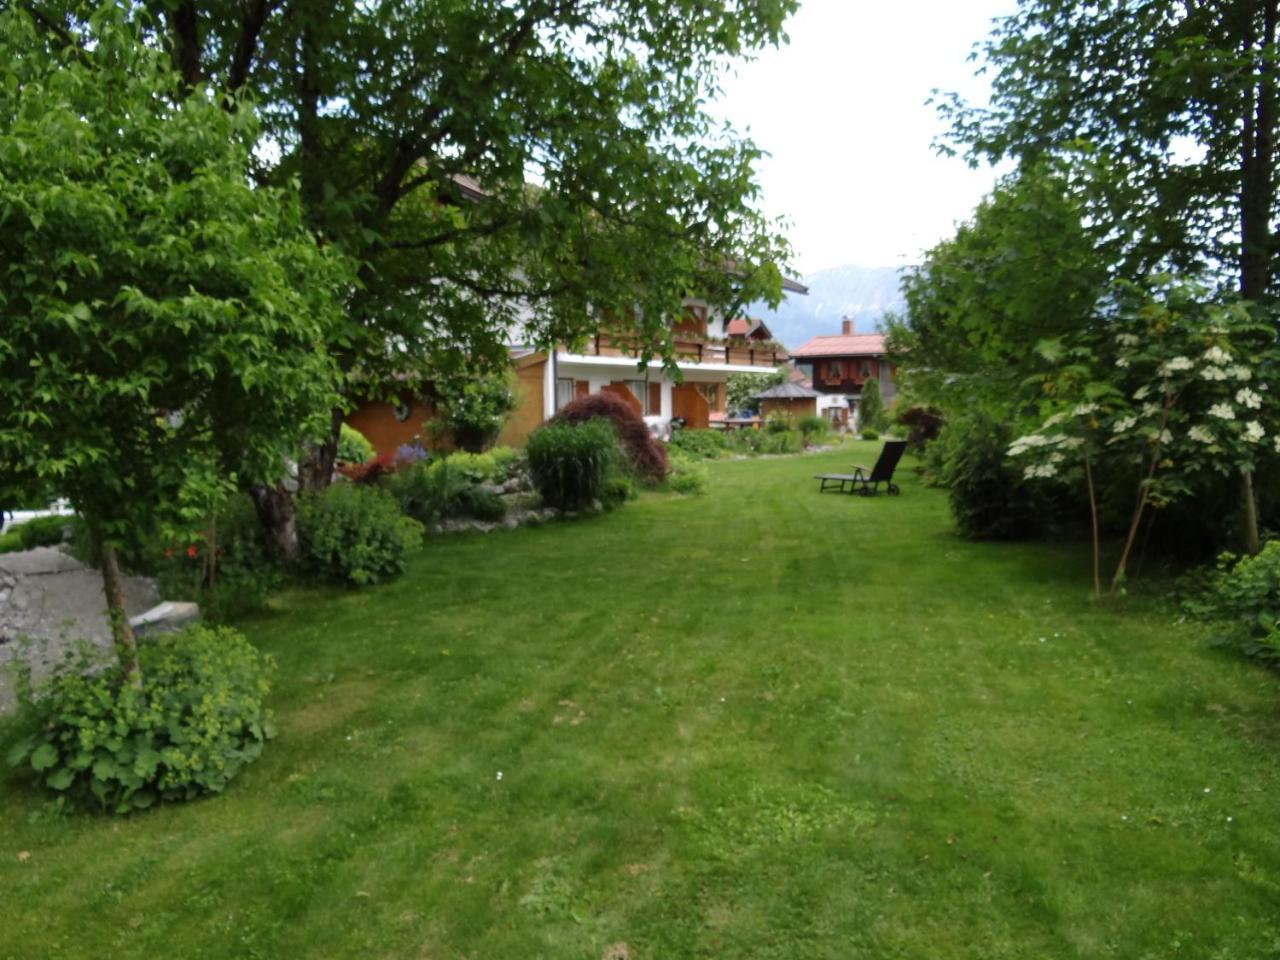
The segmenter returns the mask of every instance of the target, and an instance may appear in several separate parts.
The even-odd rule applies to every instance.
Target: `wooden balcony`
[[[774,344],[765,345],[754,344],[750,341],[736,342],[698,338],[683,338],[677,335],[673,342],[675,358],[678,362],[689,363],[726,364],[772,369],[787,361],[786,350]],[[618,357],[639,356],[635,342],[616,338],[607,333],[599,333],[584,344],[580,352],[587,356]]]

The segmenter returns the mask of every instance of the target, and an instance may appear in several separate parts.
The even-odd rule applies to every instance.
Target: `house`
[[[616,393],[644,418],[656,435],[666,436],[674,419],[679,417],[688,429],[704,429],[725,420],[727,379],[735,373],[768,373],[787,361],[786,348],[752,334],[769,331],[762,323],[747,324],[744,334],[729,333],[737,318],[726,318],[699,299],[686,299],[683,316],[673,325],[674,358],[682,380],[678,382],[654,362],[641,371],[635,346],[602,329],[575,348],[560,343],[553,352],[519,345],[509,350],[516,381],[516,407],[498,437],[499,445],[521,445],[532,431],[555,415],[556,411],[575,398],[604,391]],[[358,404],[345,421],[366,436],[379,454],[417,440],[431,445],[430,424],[437,411],[429,396],[405,392],[396,403],[369,400]],[[783,279],[784,292],[807,294],[807,288],[794,280]]]
[[[826,404],[819,402],[820,412],[834,423],[856,421],[856,408],[865,382],[872,377],[877,378],[885,404],[890,403],[896,394],[895,367],[886,359],[884,334],[857,334],[852,320],[844,318],[841,333],[818,335],[790,353],[793,362],[808,369],[813,388],[829,399]],[[842,407],[844,420],[840,421]]]
[[[760,402],[760,415],[763,420],[779,417],[793,422],[804,416],[817,415],[817,403],[822,395],[810,387],[789,380],[767,389],[755,396]]]
[[[772,333],[762,320],[739,317],[728,321],[725,326],[725,337],[732,339],[741,339],[759,342],[770,341],[774,340]]]

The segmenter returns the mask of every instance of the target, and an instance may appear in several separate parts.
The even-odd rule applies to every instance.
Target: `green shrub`
[[[476,483],[496,480],[501,474],[497,459],[491,452],[479,453],[456,452],[449,455],[446,460],[452,470]]]
[[[683,429],[672,432],[669,446],[673,450],[677,450],[689,455],[706,459],[718,459],[728,447],[726,438],[731,432],[707,429],[699,430]]]
[[[815,414],[811,414],[799,418],[796,424],[797,429],[806,443],[816,439],[820,439],[826,436],[830,428],[829,422],[824,418]]]
[[[769,417],[764,425],[766,432],[775,434],[787,432],[791,430],[791,423],[789,419],[779,414],[774,414]]]
[[[472,456],[455,454],[444,460],[420,463],[401,471],[390,480],[389,488],[405,514],[425,524],[435,523],[445,519],[469,517],[494,523],[505,515],[505,505],[498,495],[482,487],[473,474],[457,468],[455,464],[459,457]]]
[[[346,463],[363,463],[373,458],[375,454],[374,446],[356,429],[345,423],[341,425],[337,453],[337,460]]]
[[[418,521],[402,515],[395,499],[380,489],[347,483],[337,483],[321,493],[299,499],[297,515],[302,550],[311,569],[322,577],[357,585],[373,584],[391,579],[403,572],[407,554],[421,545],[424,526]]]
[[[1203,581],[1183,603],[1184,610],[1196,618],[1217,623],[1214,643],[1232,647],[1252,656],[1280,665],[1280,541],[1268,541],[1257,555],[1242,557],[1227,553],[1220,556],[1215,569],[1203,577]]]
[[[883,432],[889,427],[889,421],[878,380],[874,377],[869,377],[864,384],[859,397],[858,410],[858,423],[865,438],[867,427],[879,434]]]
[[[1030,485],[1024,478],[1021,467],[1009,459],[1006,452],[1012,439],[1010,427],[980,414],[972,413],[948,420],[926,452],[926,468],[935,482],[947,488],[952,512],[961,534],[967,538],[981,540],[1001,540],[1033,537],[1043,530],[1043,518],[1053,513],[1049,510],[1051,493],[1048,488]]]
[[[522,470],[525,464],[524,451],[507,446],[497,446],[487,452],[494,460],[497,470],[494,480],[507,480],[514,476]]]
[[[801,435],[795,431],[788,430],[780,432],[768,432],[761,437],[757,452],[763,454],[789,454],[802,452],[804,444]]]
[[[880,434],[876,429],[867,428],[862,430],[860,435],[863,440],[879,440]]]
[[[23,683],[22,717],[33,733],[16,744],[7,757],[12,765],[28,768],[42,785],[76,802],[114,813],[125,813],[163,801],[183,800],[223,790],[242,768],[257,757],[270,734],[269,713],[263,706],[274,664],[233,629],[196,626],[183,632],[139,643],[142,689],[126,686],[116,665],[92,674],[83,662],[69,664],[36,687]]]
[[[548,506],[568,510],[581,509],[599,498],[606,479],[618,463],[618,440],[611,423],[600,418],[576,424],[564,423],[550,423],[534,432],[529,439],[527,449],[530,472],[535,486]]]
[[[45,516],[29,520],[15,527],[13,531],[24,550],[42,546],[55,546],[65,541],[78,519],[72,516]]]
[[[671,460],[671,472],[667,481],[667,488],[672,492],[685,495],[699,495],[705,492],[708,480],[708,472],[704,462],[682,455]]]
[[[629,500],[637,499],[638,495],[638,489],[631,477],[621,473],[614,473],[606,477],[601,487],[599,498],[601,503],[606,510],[612,510]]]

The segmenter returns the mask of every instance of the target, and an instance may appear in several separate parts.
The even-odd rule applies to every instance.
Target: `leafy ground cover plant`
[[[341,483],[300,501],[298,517],[300,539],[307,564],[313,571],[326,578],[359,586],[391,580],[402,572],[408,555],[422,544],[423,526],[419,521],[401,514],[395,498],[388,493],[372,487]]]
[[[1242,556],[1229,553],[1222,554],[1213,570],[1202,577],[1183,602],[1183,609],[1196,618],[1215,623],[1215,641],[1280,667],[1280,540],[1266,542],[1258,554]]]
[[[362,463],[374,457],[375,453],[373,445],[357,430],[344,422],[341,427],[336,457],[340,463]]]
[[[563,407],[551,422],[556,423],[574,424],[602,418],[611,422],[617,433],[618,441],[631,467],[643,483],[659,483],[667,472],[666,452],[654,438],[644,420],[621,398],[608,392],[601,392],[576,399]]]
[[[388,488],[405,514],[425,524],[434,523],[444,519],[470,517],[489,522],[501,519],[506,513],[501,497],[482,485],[482,479],[497,469],[491,457],[487,467],[478,470],[474,464],[468,464],[468,458],[479,460],[490,455],[454,454],[445,459],[416,464],[396,474],[389,483]]]
[[[197,626],[177,634],[150,639],[138,644],[143,681],[141,686],[130,685],[117,664],[96,672],[88,671],[86,661],[74,658],[34,688],[27,677],[22,688],[22,721],[31,731],[8,751],[9,764],[27,770],[39,784],[76,804],[120,815],[166,801],[186,800],[204,794],[221,792],[246,764],[257,758],[272,732],[269,713],[264,705],[275,665],[234,629]]]
[[[552,421],[530,435],[527,448],[530,472],[535,486],[547,505],[565,510],[578,510],[599,499],[607,478],[617,466],[619,439],[610,420],[590,419],[584,422]],[[664,472],[666,467],[664,454],[662,458]]]
[[[717,459],[725,452],[728,446],[726,441],[729,431],[722,431],[706,429],[698,430],[683,429],[673,431],[669,443],[669,450],[677,450],[691,456],[712,460]]]

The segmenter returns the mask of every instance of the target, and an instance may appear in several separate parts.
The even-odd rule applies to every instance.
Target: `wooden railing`
[[[787,353],[775,345],[762,346],[752,345],[751,341],[736,342],[685,338],[677,336],[674,340],[674,353],[678,361],[701,363],[710,363],[775,368],[786,361]],[[638,356],[639,352],[635,345],[618,339],[607,333],[599,333],[587,341],[582,350],[583,355],[594,356]]]

